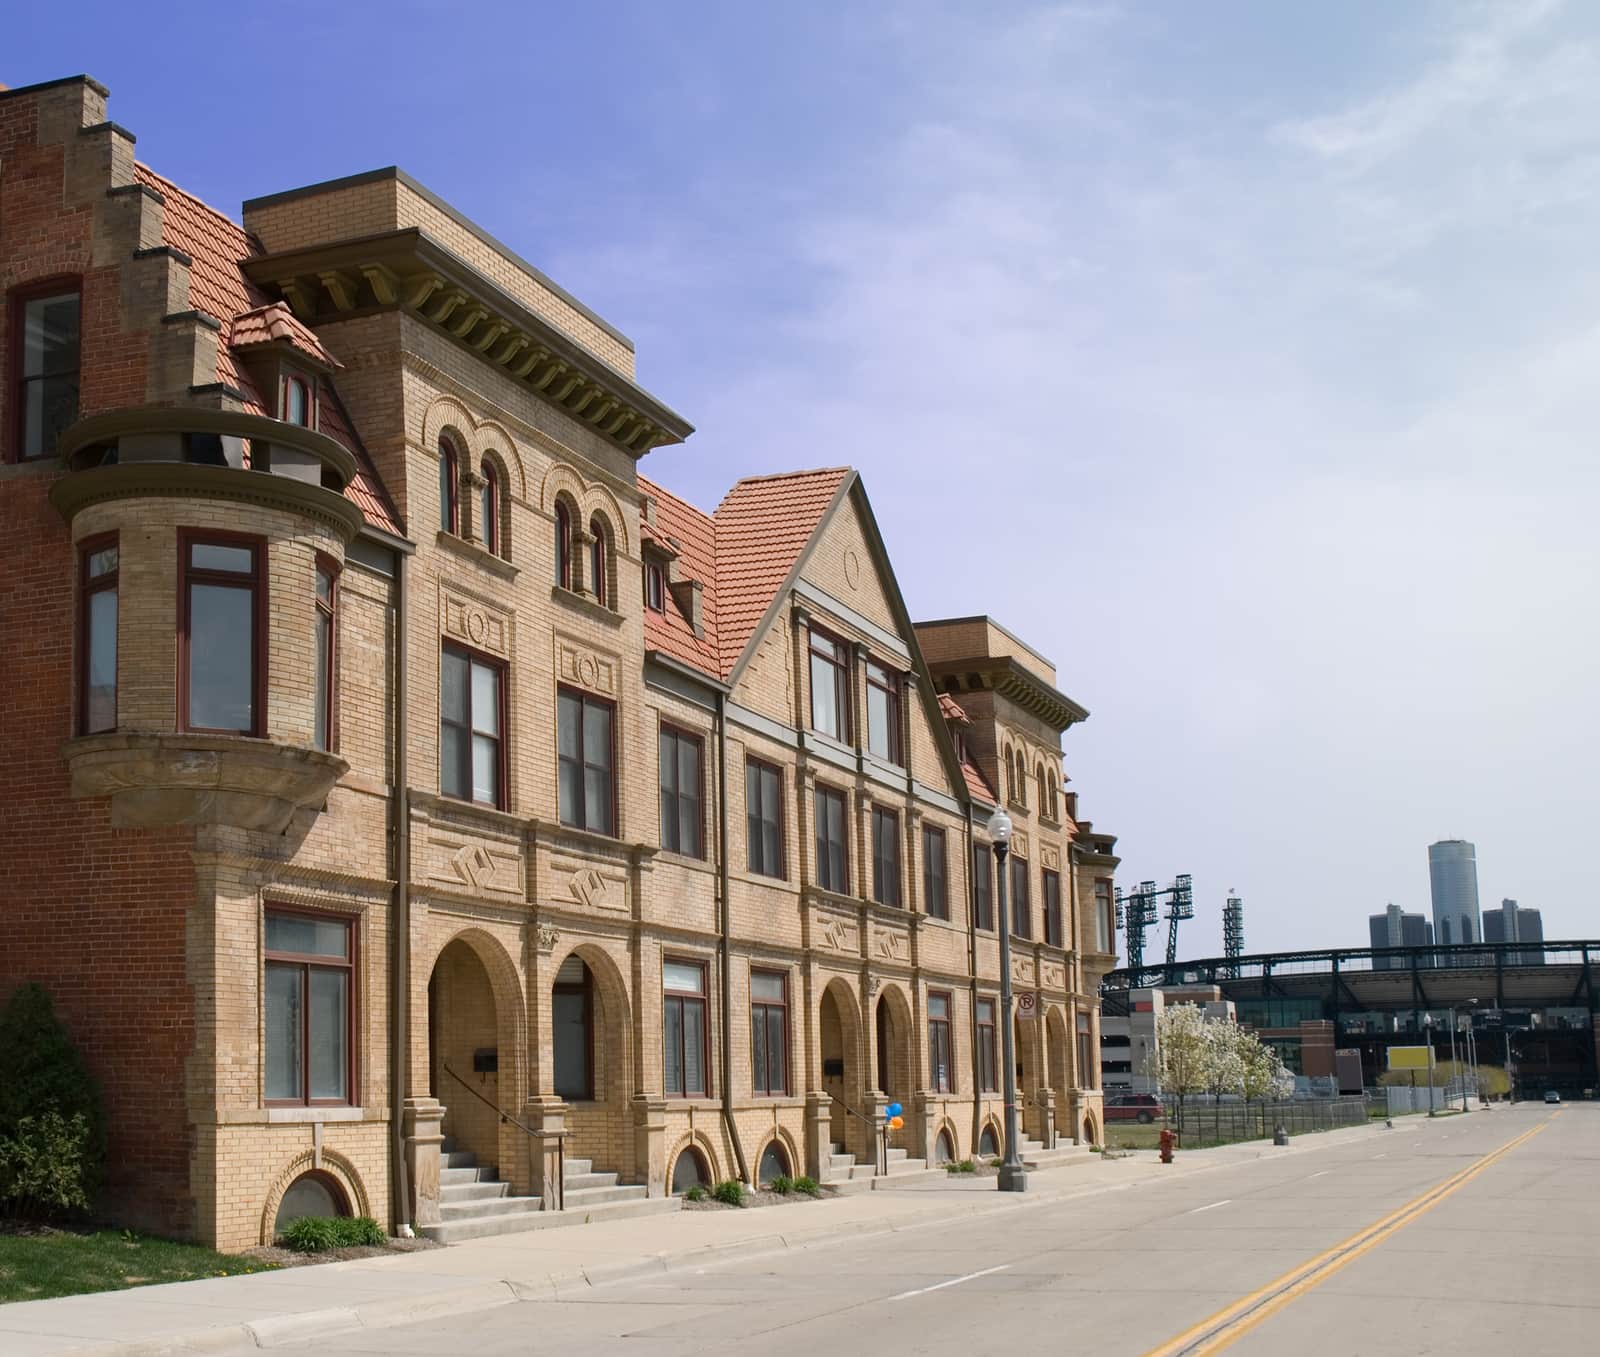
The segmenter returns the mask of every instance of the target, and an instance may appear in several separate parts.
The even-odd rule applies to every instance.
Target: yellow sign
[[[1425,1046],[1391,1046],[1387,1048],[1388,1066],[1389,1070],[1427,1070],[1430,1066],[1431,1047]]]

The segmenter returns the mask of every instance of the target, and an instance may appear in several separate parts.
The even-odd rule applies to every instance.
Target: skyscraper
[[[1539,942],[1543,940],[1542,917],[1538,909],[1520,907],[1515,899],[1503,899],[1501,906],[1483,915],[1484,942]],[[1539,964],[1543,959],[1542,951],[1532,950],[1524,953],[1509,953],[1507,959],[1512,964]]]
[[[1459,945],[1482,940],[1476,866],[1475,845],[1465,840],[1445,840],[1429,845],[1429,860],[1433,921],[1436,941],[1443,945]]]
[[[1375,948],[1430,945],[1433,941],[1433,927],[1423,915],[1404,912],[1400,907],[1390,903],[1383,914],[1369,916],[1370,945]],[[1374,969],[1402,968],[1404,964],[1399,958],[1374,958]]]

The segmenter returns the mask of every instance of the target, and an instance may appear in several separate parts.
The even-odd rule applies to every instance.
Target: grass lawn
[[[111,1229],[86,1234],[51,1229],[33,1233],[10,1233],[0,1229],[0,1302],[33,1300],[161,1283],[272,1270],[272,1265],[258,1259],[217,1253],[203,1246],[174,1242]]]

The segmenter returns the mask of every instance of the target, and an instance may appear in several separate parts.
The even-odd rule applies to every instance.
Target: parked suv
[[[1148,1124],[1163,1118],[1164,1110],[1160,1098],[1150,1094],[1123,1094],[1107,1098],[1104,1107],[1104,1118],[1106,1122],[1121,1121],[1135,1121],[1142,1124]]]

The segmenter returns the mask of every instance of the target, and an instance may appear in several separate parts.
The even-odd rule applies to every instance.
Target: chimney
[[[696,636],[704,636],[703,611],[703,583],[696,579],[673,579],[668,584],[668,589],[680,611],[688,621]]]

